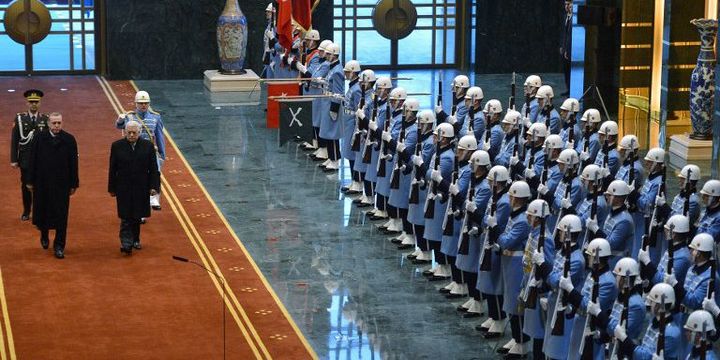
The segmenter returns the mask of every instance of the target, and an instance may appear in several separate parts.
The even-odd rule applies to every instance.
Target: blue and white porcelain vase
[[[712,119],[715,83],[715,72],[716,58],[714,48],[715,39],[718,27],[717,20],[709,19],[695,19],[690,22],[697,28],[700,35],[701,41],[701,47],[696,66],[691,75],[690,96],[690,112],[693,133],[689,136],[693,139],[702,140],[712,140]]]
[[[226,0],[226,4],[224,9],[217,22],[217,36],[218,48],[221,65],[221,73],[231,75],[244,74],[246,70],[243,70],[246,53],[248,31],[247,26],[247,20],[240,8],[237,0]]]

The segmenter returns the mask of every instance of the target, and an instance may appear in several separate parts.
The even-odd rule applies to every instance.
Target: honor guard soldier
[[[359,75],[361,70],[359,61],[354,60],[349,60],[345,65],[343,69],[345,80],[349,82],[343,103],[343,112],[341,113],[342,123],[342,140],[341,153],[342,159],[348,160],[350,169],[352,174],[352,180],[351,184],[346,190],[349,195],[358,194],[362,192],[362,183],[358,172],[355,168],[355,152],[352,148],[352,143],[355,133],[358,129],[357,122],[356,111],[359,107],[362,95],[362,91],[359,80]]]
[[[560,219],[556,238],[549,241],[553,241],[556,252],[553,260],[546,260],[544,252],[534,251],[532,261],[536,266],[541,278],[552,290],[546,302],[541,300],[539,305],[548,310],[548,322],[545,328],[544,341],[542,352],[550,359],[567,359],[570,351],[569,346],[574,319],[574,311],[569,308],[569,293],[560,288],[559,283],[563,277],[569,278],[574,288],[581,287],[585,279],[585,260],[582,249],[579,243],[583,227],[578,222],[577,216],[570,214]]]
[[[311,30],[305,33],[303,51],[299,58],[295,57],[291,58],[290,68],[298,72],[301,78],[312,78],[314,72],[316,72],[322,62],[324,62],[324,48],[321,52],[319,48],[319,32],[316,30]],[[322,93],[321,89],[316,86],[312,86],[313,82],[305,82],[301,88],[303,95],[318,95]],[[307,142],[303,144],[306,150],[313,150],[317,149],[317,141],[316,137],[311,144]],[[315,129],[315,111],[313,111],[313,126]],[[326,76],[318,74],[318,77]],[[326,46],[329,40],[326,40]],[[314,135],[317,137],[317,133]],[[313,99],[313,104],[315,103]]]
[[[368,166],[363,160],[365,153],[368,125],[373,109],[374,104],[373,99],[374,86],[377,79],[373,70],[367,69],[360,74],[361,95],[365,96],[361,103],[364,107],[359,107],[355,112],[357,126],[355,135],[359,138],[352,138],[358,145],[358,151],[355,152],[354,166],[361,185],[361,197],[352,201],[360,207],[365,207],[373,205],[373,189],[370,181],[365,178]]]
[[[678,324],[673,320],[676,297],[672,287],[666,284],[662,283],[654,286],[649,293],[644,304],[649,307],[652,318],[639,345],[635,344],[624,327],[617,326],[614,331],[614,337],[620,342],[621,352],[636,360],[665,359],[681,359],[682,347],[682,335]],[[664,344],[663,348],[657,350],[657,344]]]
[[[393,94],[391,91],[391,107],[393,108],[392,117],[388,131],[383,131],[381,136],[384,146],[384,152],[386,172],[383,179],[382,190],[385,195],[385,206],[389,218],[388,222],[380,226],[379,229],[386,234],[399,234],[403,229],[403,222],[400,216],[398,208],[390,204],[390,197],[392,193],[393,186],[392,177],[395,170],[396,158],[396,148],[390,145],[393,140],[397,143],[403,128],[403,116],[406,106],[406,102],[413,99],[407,98],[404,89],[397,88],[401,89],[395,94],[397,99],[393,100]],[[419,104],[413,104],[413,108],[419,107]]]
[[[554,93],[552,88],[548,85],[543,85],[537,90],[536,97],[538,100],[538,108],[540,109],[538,117],[536,118],[536,122],[540,122],[545,124],[550,134],[560,134],[561,126],[562,126],[558,112],[554,108],[553,102]]]
[[[265,15],[267,23],[263,38],[264,51],[263,52],[263,67],[262,78],[274,78],[274,73],[273,69],[274,65],[272,62],[275,51],[275,46],[277,43],[275,25],[275,9],[272,3],[267,5],[265,11]]]
[[[483,90],[479,87],[470,87],[465,94],[464,103],[467,110],[467,114],[464,119],[459,119],[462,127],[455,126],[457,130],[459,127],[459,139],[466,135],[472,135],[477,139],[483,139],[485,128],[485,116],[482,105],[482,101],[484,97]],[[472,128],[472,132],[468,131]]]
[[[494,159],[494,163],[508,168],[510,167],[510,161],[511,157],[519,155],[517,153],[523,150],[519,148],[520,144],[518,144],[519,136],[519,125],[522,120],[522,115],[518,112],[514,110],[508,110],[503,119],[501,125],[503,132],[502,144],[501,145],[498,154]]]
[[[562,128],[560,132],[560,135],[566,145],[566,148],[570,149],[574,149],[579,142],[582,136],[582,131],[577,122],[577,114],[579,111],[579,103],[577,99],[573,98],[567,98],[560,107],[560,113],[559,115],[562,122]]]
[[[424,210],[427,193],[427,189],[425,178],[427,167],[435,151],[436,147],[434,141],[433,133],[435,129],[435,113],[431,110],[423,110],[418,115],[418,131],[419,135],[415,151],[411,158],[412,167],[411,194],[409,198],[408,213],[408,221],[412,226],[417,250],[407,257],[416,264],[428,264],[433,260],[428,241],[424,236],[425,223]],[[413,199],[413,191],[417,194]]]
[[[645,229],[652,226],[659,228],[665,220],[659,221],[659,213],[667,214],[665,196],[660,190],[663,186],[665,167],[664,163],[665,157],[665,151],[661,148],[651,148],[645,156],[645,169],[647,172],[647,179],[638,191],[634,191],[638,188],[629,187],[633,192],[628,203],[633,204],[636,209],[633,213],[633,219],[635,227],[635,233],[633,245],[630,256],[636,257],[642,244],[642,235],[645,234]],[[664,243],[660,239],[657,246],[650,246],[650,256],[653,261],[657,263],[664,249]],[[657,231],[658,238],[662,239],[662,230]]]
[[[390,216],[387,202],[390,194],[390,185],[393,168],[392,161],[393,157],[389,150],[388,140],[393,132],[399,133],[401,126],[402,108],[407,97],[407,93],[405,89],[401,87],[397,87],[390,92],[389,99],[386,116],[388,116],[381,132],[381,142],[378,159],[377,185],[375,190],[376,194],[376,206],[380,211],[371,216],[371,220],[385,219]],[[396,220],[392,219],[380,226],[381,230],[392,226],[393,231],[399,231],[401,224]],[[387,131],[388,135],[383,136]]]
[[[306,95],[323,95],[324,79],[327,75],[330,63],[326,59],[326,49],[332,42],[329,40],[323,40],[318,47],[317,51],[317,55],[312,57],[307,63],[307,65],[297,63],[296,67],[300,73],[301,77],[314,79],[308,83],[302,92]],[[320,142],[319,133],[321,117],[322,117],[321,110],[320,99],[312,99],[312,121],[314,132],[314,137],[313,142],[304,144],[305,150],[315,150],[313,155],[324,160],[327,160],[327,149],[325,144]]]
[[[579,163],[579,158],[574,149],[564,149],[559,156],[557,162],[561,179],[558,183],[553,194],[551,206],[552,211],[557,214],[558,219],[567,214],[574,214],[578,205],[582,200],[582,195],[583,191],[581,185],[581,181],[577,175]],[[553,221],[548,224],[554,228],[556,222]]]
[[[688,270],[692,264],[692,259],[688,245],[691,235],[689,222],[687,217],[683,215],[672,215],[664,226],[665,235],[664,237],[668,242],[668,251],[664,252],[659,262],[653,262],[648,251],[641,248],[638,254],[638,260],[642,265],[642,278],[648,282],[648,288],[658,283],[662,283],[666,274],[672,273],[679,282],[684,282]],[[668,260],[670,255],[672,255],[672,264]],[[674,268],[668,269],[669,263]]]
[[[29,168],[32,154],[32,140],[36,134],[46,130],[48,127],[48,115],[39,112],[40,103],[41,99],[44,95],[42,91],[35,89],[25,91],[24,96],[27,102],[28,111],[16,114],[11,135],[10,164],[14,168],[19,168],[21,175],[21,190],[23,202],[23,211],[20,220],[25,221],[29,220],[32,206],[32,192],[26,187],[27,183],[27,172]]]
[[[707,233],[712,236],[716,243],[720,242],[720,180],[711,179],[706,182],[700,192],[705,209],[700,216],[697,226],[697,233]]]
[[[525,127],[530,127],[531,124],[535,123],[539,112],[538,100],[536,96],[538,89],[543,85],[540,77],[536,75],[529,75],[524,82],[524,89],[525,103],[520,111],[524,119]]]
[[[563,172],[560,171],[558,160],[560,153],[563,149],[563,141],[559,135],[553,134],[547,137],[543,146],[545,154],[545,158],[544,167],[540,176],[540,182],[537,189],[537,197],[546,199],[551,206],[555,192],[558,185],[563,178]],[[555,225],[558,218],[557,213],[549,215],[547,226],[552,229]]]
[[[577,208],[577,213],[586,229],[583,238],[582,245],[584,246],[588,241],[597,237],[597,234],[589,229],[589,225],[591,222],[598,228],[603,228],[606,219],[608,214],[608,208],[602,187],[603,178],[602,175],[602,169],[596,165],[590,164],[585,167],[580,176],[583,186],[586,191],[585,197]]]
[[[504,310],[504,283],[501,265],[501,255],[495,245],[499,236],[503,233],[510,217],[511,211],[510,201],[508,193],[510,181],[508,169],[497,165],[491,168],[487,178],[490,184],[492,195],[489,205],[489,209],[485,212],[479,209],[472,213],[473,220],[477,223],[482,225],[482,236],[481,249],[477,288],[486,300],[489,318],[484,322],[476,327],[477,331],[486,332],[482,335],[487,339],[499,338],[503,335],[506,323],[506,314]],[[484,213],[484,218],[479,217]]]
[[[452,282],[439,291],[446,294],[449,299],[462,297],[468,295],[468,285],[461,271],[457,266],[458,247],[463,218],[459,216],[461,207],[464,203],[470,183],[471,173],[469,162],[472,155],[477,149],[477,141],[473,134],[463,136],[458,142],[455,163],[452,177],[443,179],[439,187],[441,191],[446,191],[450,194],[445,202],[446,213],[443,225],[443,233],[441,245],[441,251],[446,257],[451,268]]]
[[[510,159],[510,164],[512,168],[512,172],[518,177],[522,178],[533,188],[538,188],[542,172],[546,158],[543,149],[546,137],[548,135],[546,126],[542,123],[535,123],[526,131],[526,152],[524,162],[519,162],[518,156],[512,156]]]
[[[370,162],[367,167],[365,179],[371,183],[372,190],[370,199],[375,207],[366,215],[378,217],[386,208],[379,208],[376,198],[376,193],[378,178],[378,165],[382,141],[381,137],[385,124],[386,119],[389,118],[387,112],[391,111],[389,105],[389,93],[392,87],[391,80],[389,77],[379,77],[375,84],[375,95],[374,116],[369,119],[368,125],[369,133],[368,137],[370,144],[366,143],[365,151],[371,151],[371,155]]]
[[[623,180],[615,180],[609,186],[605,193],[609,211],[602,230],[594,219],[587,220],[587,226],[588,230],[600,237],[606,238],[612,249],[612,257],[610,260],[610,266],[613,267],[619,259],[629,254],[632,248],[634,239],[634,223],[632,217],[628,211],[626,204],[627,197],[630,193],[630,188]]]
[[[699,217],[700,211],[699,199],[697,193],[697,183],[701,177],[701,170],[697,165],[689,164],[682,168],[678,176],[680,190],[673,200],[671,207],[671,215],[684,215],[689,218],[690,224],[694,225],[697,221]]]
[[[597,335],[591,333],[593,319],[588,319],[588,304],[593,302],[599,305],[601,311],[610,311],[618,294],[616,282],[611,270],[613,267],[609,263],[612,256],[610,245],[606,239],[596,238],[590,242],[585,250],[587,277],[580,291],[575,288],[571,279],[563,276],[559,282],[559,287],[569,294],[569,301],[577,311],[573,323],[572,334],[570,340],[568,359],[576,360],[582,358],[586,350],[595,359],[601,359],[605,349]]]
[[[475,195],[471,198],[467,198],[464,205],[465,214],[464,219],[465,223],[461,230],[461,236],[456,263],[457,268],[462,272],[462,276],[468,288],[470,299],[462,305],[458,306],[457,310],[464,313],[464,318],[478,317],[482,315],[482,297],[480,291],[477,287],[478,273],[478,266],[482,243],[480,234],[481,222],[487,211],[489,202],[492,195],[487,176],[492,165],[488,152],[479,149],[470,156],[470,168],[472,172],[470,183],[472,190],[468,192],[468,196]]]
[[[158,171],[161,173],[166,154],[165,149],[165,142],[163,130],[164,127],[162,118],[160,114],[150,109],[150,99],[149,94],[145,91],[138,91],[135,96],[136,109],[120,116],[115,123],[117,129],[124,129],[127,121],[137,121],[141,126],[140,138],[150,141],[154,145],[156,153]],[[150,196],[150,204],[153,210],[161,210],[160,199],[160,193]]]
[[[488,152],[492,160],[495,159],[500,151],[502,145],[504,134],[501,124],[502,112],[503,111],[501,101],[494,99],[487,102],[483,111],[485,115],[486,124],[485,125],[485,131],[482,133],[482,137],[477,137],[480,146],[482,144],[482,149]]]
[[[445,112],[441,104],[435,107],[435,111],[438,125],[444,122],[448,122],[455,127],[458,133],[462,126],[469,109],[466,106],[464,101],[466,93],[470,87],[469,78],[464,75],[458,75],[453,79],[452,84],[453,99],[450,116]]]
[[[606,121],[601,126],[598,132],[599,136],[599,140],[602,145],[595,158],[595,164],[607,170],[604,175],[608,183],[614,178],[620,166],[619,157],[616,147],[618,132],[618,125],[613,121]]]
[[[716,261],[713,256],[715,243],[712,236],[706,233],[700,233],[693,238],[689,246],[692,259],[692,265],[687,272],[683,284],[678,280],[675,274],[666,274],[663,281],[674,288],[678,304],[682,305],[682,309],[686,315],[695,310],[702,309],[704,300],[708,293],[708,288],[711,284],[710,278],[718,276],[713,271],[712,262]],[[714,293],[716,289],[711,292]]]
[[[576,144],[576,151],[579,153],[581,162],[583,168],[589,164],[593,164],[601,147],[598,131],[602,120],[599,111],[591,108],[585,111],[580,119],[580,127],[582,130],[582,136]]]
[[[615,176],[615,180],[622,180],[629,184],[634,189],[638,190],[642,188],[645,180],[645,171],[642,163],[638,156],[639,148],[639,143],[638,138],[634,135],[625,135],[621,140],[618,146],[618,151],[619,159],[621,164]],[[633,174],[630,173],[632,168]]]
[[[326,171],[337,171],[340,167],[340,147],[339,140],[341,137],[341,123],[342,119],[339,115],[344,97],[345,89],[345,78],[343,72],[343,66],[339,63],[340,48],[339,44],[332,43],[327,46],[326,53],[326,62],[328,62],[328,72],[325,80],[327,84],[326,91],[333,97],[320,99],[320,112],[321,116],[319,137],[321,143],[325,143],[327,147],[327,159],[319,166]]]
[[[713,343],[712,339],[717,337],[716,328],[713,315],[704,310],[697,310],[690,314],[685,324],[686,336],[691,347],[691,351],[687,358],[689,360],[715,360],[718,358],[713,348]]]

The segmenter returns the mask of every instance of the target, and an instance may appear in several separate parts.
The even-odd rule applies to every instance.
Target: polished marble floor
[[[348,170],[329,177],[318,169],[295,145],[278,148],[276,131],[265,127],[264,105],[223,105],[212,99],[200,80],[179,81],[138,81],[138,87],[151,93],[154,108],[162,112],[166,127],[265,275],[319,356],[324,359],[475,359],[496,357],[493,349],[507,340],[486,341],[473,328],[480,321],[462,319],[454,308],[463,301],[450,302],[437,292],[442,283],[428,283],[421,274],[422,269],[404,260],[405,253],[397,250],[339,190],[341,182],[349,182]],[[411,92],[435,94],[439,75],[445,77],[446,95],[455,72],[407,71],[392,75],[414,77],[402,84]],[[484,88],[486,100],[496,97],[506,104],[510,91],[510,74],[477,76],[474,83]],[[544,81],[563,87],[562,74],[544,75]],[[421,105],[430,109],[431,96],[423,96]],[[525,79],[518,74],[519,85]],[[231,103],[243,103],[239,97]]]

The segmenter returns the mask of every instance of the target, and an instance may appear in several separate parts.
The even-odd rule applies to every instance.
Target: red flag
[[[293,29],[292,22],[292,15],[293,9],[291,0],[279,0],[277,18],[277,30],[278,42],[283,48],[288,49],[292,48],[293,37],[292,33]]]
[[[308,31],[312,26],[312,7],[311,0],[292,0],[292,16],[295,21],[304,31]]]

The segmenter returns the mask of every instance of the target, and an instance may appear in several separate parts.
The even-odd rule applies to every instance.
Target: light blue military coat
[[[395,151],[393,159],[393,169],[402,156],[401,166],[399,170],[400,174],[399,189],[390,189],[389,204],[400,209],[408,209],[410,190],[410,185],[412,178],[411,169],[412,163],[408,162],[414,151],[418,140],[417,127],[417,122],[410,123],[404,122],[405,130],[405,137],[404,142],[406,146],[404,154],[400,154]],[[395,149],[396,143],[400,140],[398,132],[398,138],[393,138],[391,146],[391,149]]]
[[[446,206],[446,202],[441,202],[439,198],[436,198],[428,201],[435,201],[434,210],[434,217],[431,219],[426,219],[425,224],[424,237],[430,241],[442,242],[442,224],[445,216]],[[439,169],[443,179],[450,179],[454,167],[455,155],[454,150],[452,146],[447,146],[441,150],[439,155],[440,161]],[[431,173],[434,168],[435,157],[439,154],[434,154],[430,162],[429,161],[425,180],[428,185],[431,181]],[[437,193],[442,195],[444,199],[447,199],[447,194],[443,194],[439,189]],[[430,196],[430,188],[428,188],[428,196]]]
[[[420,185],[418,193],[418,204],[408,204],[408,220],[412,225],[425,226],[424,207],[428,190],[426,185]],[[421,168],[421,176],[424,182],[426,170],[429,165],[435,151],[435,146],[432,132],[429,132],[420,136],[421,147],[422,146],[420,155],[423,160],[423,165]],[[416,155],[413,155],[410,162],[410,166],[413,166],[412,178],[416,177],[415,171],[417,170],[414,166],[412,160]],[[412,187],[412,180],[411,181],[411,189]]]
[[[478,271],[478,278],[476,288],[482,293],[493,295],[503,295],[504,289],[504,285],[501,267],[501,254],[488,248],[482,249],[486,246],[485,241],[486,237],[484,231],[486,224],[487,218],[490,214],[489,209],[483,220],[483,233],[480,235],[483,240],[481,240],[481,257],[484,251],[491,251],[491,267],[490,271]],[[509,200],[506,187],[498,196],[495,216],[497,221],[495,231],[498,235],[503,233],[509,220],[511,211]]]
[[[351,142],[356,129],[356,125],[357,121],[355,111],[358,109],[361,97],[361,91],[358,79],[350,81],[347,92],[345,94],[345,99],[343,103],[343,112],[342,110],[338,118],[342,118],[342,137],[341,152],[342,158],[351,161],[355,161],[355,152],[351,150]]]
[[[453,215],[453,235],[443,235],[441,247],[441,252],[449,256],[457,256],[458,252],[458,248],[463,218],[456,219]],[[453,197],[453,202],[455,205],[456,209],[463,205],[464,205],[465,197],[470,184],[471,172],[469,164],[466,162],[459,163],[458,181],[459,193]],[[452,212],[452,207],[450,209]]]
[[[321,118],[319,134],[321,138],[329,140],[339,140],[341,137],[342,106],[341,101],[333,98],[324,98],[320,100],[320,110]],[[342,65],[336,60],[330,64],[326,80],[328,84],[326,89],[333,94],[345,94],[345,83],[343,69]],[[337,117],[334,121],[330,115],[330,112],[338,113]]]
[[[387,99],[378,100],[377,107],[378,105],[376,121],[378,128],[374,133],[373,141],[377,144],[371,147],[371,162],[367,166],[365,177],[366,180],[373,182],[377,182],[377,169],[379,160],[381,137],[382,132],[386,119],[386,112],[389,111],[389,106],[387,103]]]
[[[481,244],[482,238],[480,234],[469,236],[468,255],[458,254],[456,260],[456,266],[461,270],[466,272],[477,273],[481,248]],[[488,180],[484,178],[478,179],[474,187],[475,197],[468,201],[474,201],[479,212],[478,217],[483,218],[485,216],[491,196],[491,191]],[[480,230],[482,226],[474,222],[471,217],[467,226],[469,230],[476,226]],[[469,284],[469,286],[473,286],[477,284]]]

